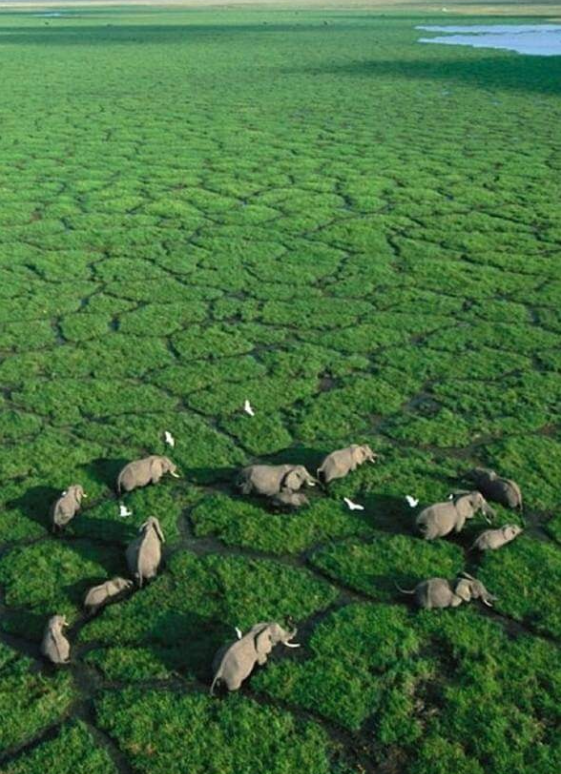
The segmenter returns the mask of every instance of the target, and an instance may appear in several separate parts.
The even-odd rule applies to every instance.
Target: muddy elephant
[[[126,557],[129,569],[139,587],[142,587],[144,581],[156,577],[162,556],[162,545],[165,541],[161,527],[157,518],[151,516],[139,529],[140,534],[127,546]]]
[[[472,546],[472,550],[478,550],[482,551],[491,550],[496,550],[507,544],[513,540],[524,531],[519,525],[508,524],[500,528],[492,530],[487,530],[480,534]]]
[[[418,529],[426,540],[432,540],[446,535],[453,531],[460,532],[464,527],[466,520],[473,518],[477,513],[481,512],[487,517],[494,516],[494,513],[481,493],[477,491],[456,493],[450,500],[432,505],[421,511],[417,517],[416,522]]]
[[[114,600],[132,587],[133,583],[131,580],[116,577],[88,590],[84,600],[84,607],[87,613],[91,616],[97,613],[100,609]]]
[[[331,452],[323,461],[321,465],[317,470],[317,477],[322,483],[327,484],[333,480],[345,477],[351,472],[355,471],[356,468],[368,461],[374,464],[378,456],[368,445],[361,445],[353,444],[348,447]]]
[[[47,624],[41,644],[41,652],[43,656],[55,664],[67,664],[70,660],[70,644],[63,632],[63,628],[68,626],[65,616],[55,615],[50,618]]]
[[[62,531],[80,510],[82,499],[87,497],[82,486],[78,484],[73,484],[64,491],[59,499],[54,504],[52,510],[52,519],[53,531]]]
[[[247,633],[237,640],[225,646],[218,651],[213,662],[214,677],[210,690],[212,696],[217,683],[224,684],[229,691],[238,690],[243,682],[252,672],[256,664],[262,665],[266,663],[268,656],[276,645],[280,643],[293,648],[300,646],[296,643],[291,642],[297,630],[286,631],[277,622],[265,622],[254,625]]]
[[[494,471],[481,468],[474,468],[466,474],[466,479],[472,481],[480,492],[488,499],[511,509],[518,509],[522,512],[523,504],[522,492],[519,485],[513,480],[501,477]]]
[[[238,485],[242,493],[246,495],[252,493],[271,497],[277,495],[286,489],[296,493],[303,485],[313,487],[316,482],[304,466],[286,464],[282,465],[251,465],[241,470],[238,479]]]
[[[117,484],[117,490],[119,494],[123,492],[129,492],[139,487],[143,487],[151,483],[156,485],[167,472],[175,478],[179,478],[176,465],[166,456],[152,455],[148,457],[128,463],[121,471],[118,477]]]

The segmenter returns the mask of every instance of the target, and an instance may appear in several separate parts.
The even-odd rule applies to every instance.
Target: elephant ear
[[[469,602],[472,598],[471,586],[471,582],[465,579],[462,579],[458,581],[454,590],[454,593],[464,601]]]
[[[272,649],[272,642],[271,638],[270,627],[266,626],[254,637],[256,652],[261,655],[270,653]]]
[[[283,481],[283,487],[293,490],[297,490],[301,487],[302,477],[297,469],[293,469],[287,473]]]
[[[163,475],[164,469],[164,458],[158,457],[153,457],[151,465],[151,473],[159,476]]]

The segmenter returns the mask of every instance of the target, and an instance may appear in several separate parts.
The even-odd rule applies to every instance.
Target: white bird
[[[165,431],[164,434],[164,442],[172,448],[174,448],[175,444],[175,440],[173,436],[169,431]]]
[[[120,517],[124,517],[132,515],[132,511],[128,510],[126,506],[120,502],[119,507],[119,513]]]
[[[356,510],[364,510],[364,506],[361,505],[353,502],[353,501],[348,498],[344,497],[346,498],[343,498],[347,506],[351,511]]]
[[[239,639],[241,639],[243,635],[242,634],[241,630],[237,627],[235,627],[235,631],[238,638]]]
[[[252,417],[256,415],[253,408],[250,402],[247,398],[244,403],[243,409],[245,413]]]
[[[418,504],[419,503],[419,499],[415,498],[410,495],[406,495],[405,499],[406,499],[408,504],[411,508],[415,508]]]

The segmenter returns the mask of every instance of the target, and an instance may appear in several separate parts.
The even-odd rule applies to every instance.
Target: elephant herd
[[[368,445],[354,445],[332,452],[323,461],[315,479],[303,465],[275,465],[257,464],[242,468],[237,479],[237,486],[243,495],[257,495],[267,499],[273,507],[297,509],[310,503],[301,489],[319,484],[325,488],[333,481],[345,477],[366,462],[376,463],[378,456]],[[446,501],[424,508],[416,517],[417,530],[425,540],[433,540],[462,530],[468,520],[481,513],[489,520],[495,514],[487,502],[487,498],[512,509],[522,509],[522,495],[517,482],[500,477],[493,471],[476,468],[465,476],[478,488],[471,491],[456,491]],[[236,628],[237,639],[220,649],[214,658],[211,694],[219,683],[229,690],[237,690],[256,665],[263,665],[274,647],[281,643],[287,647],[300,647],[293,640],[297,628],[287,631],[274,621],[255,624],[245,635]],[[495,599],[479,580],[464,572],[451,581],[441,578],[432,578],[422,581],[413,589],[399,589],[402,593],[413,595],[417,605],[425,609],[456,607],[477,598],[490,607]],[[126,549],[127,566],[139,589],[157,574],[162,558],[162,545],[165,541],[161,526],[155,517],[150,517],[142,524],[138,535]],[[166,473],[179,478],[176,466],[168,457],[154,455],[128,463],[121,471],[117,480],[117,493],[122,494],[151,483],[156,485]],[[54,615],[49,619],[40,649],[46,658],[57,664],[69,663],[70,658],[70,644],[63,632],[67,622],[64,616]],[[96,614],[103,606],[121,597],[133,587],[133,580],[116,577],[90,589],[84,598],[84,607],[88,615]],[[82,487],[76,484],[69,487],[52,507],[53,531],[60,531],[76,516],[86,495]],[[509,524],[497,529],[486,530],[477,537],[471,549],[483,551],[498,549],[516,538],[523,530],[517,525]]]

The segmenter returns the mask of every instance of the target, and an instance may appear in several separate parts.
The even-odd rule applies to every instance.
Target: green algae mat
[[[418,44],[417,24],[443,23],[439,16],[338,11],[75,9],[58,16],[7,12],[0,15],[0,765],[3,774],[256,774],[557,774],[561,768],[560,588],[561,582],[561,249],[561,58]],[[425,506],[467,485],[462,476],[474,465],[493,467],[522,484],[526,505],[523,517],[497,507],[497,524],[523,523],[524,535],[497,552],[480,558],[468,550],[484,523],[476,518],[460,535],[428,544],[418,538],[406,494]],[[326,453],[353,442],[371,444],[381,458],[311,497],[311,506],[291,515],[270,510],[261,500],[238,496],[232,483],[236,468],[254,461],[304,463],[313,473]],[[212,699],[208,694],[213,654],[223,643],[260,620],[292,620],[299,627],[300,650],[275,654],[237,693]],[[81,606],[87,588],[126,571],[125,548],[147,516],[157,516],[168,539],[159,578],[88,621]],[[396,589],[435,575],[450,578],[462,570],[476,574],[498,598],[493,612],[473,604],[458,610],[416,611]],[[169,452],[183,475],[125,496],[129,515],[121,517],[114,486],[125,461]],[[39,646],[47,618],[57,612],[68,618],[73,663],[57,670],[40,659]],[[64,488],[79,481],[90,497],[62,537],[50,533],[49,507]],[[177,439],[173,450],[163,444],[166,430]],[[256,410],[253,418],[241,410],[247,399]],[[365,506],[348,511],[344,496]]]

